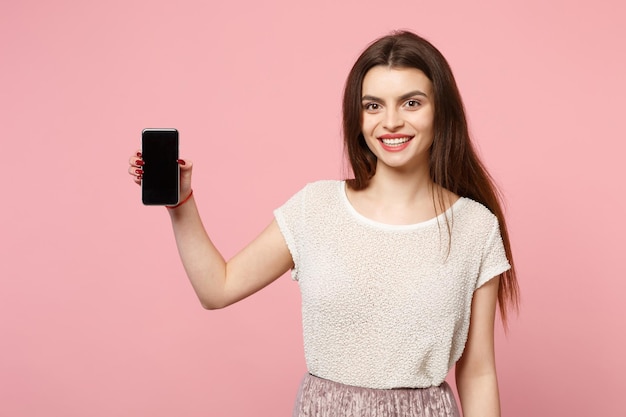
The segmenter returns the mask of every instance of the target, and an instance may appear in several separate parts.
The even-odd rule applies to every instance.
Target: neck
[[[417,202],[422,203],[427,201],[432,203],[433,194],[436,187],[434,186],[427,166],[422,169],[408,173],[393,169],[383,166],[379,166],[367,189],[369,192],[385,201],[395,204],[413,204]]]
[[[428,168],[402,172],[384,165],[379,167],[366,188],[358,191],[353,191],[346,189],[348,199],[354,208],[365,217],[387,224],[413,224],[433,218],[446,210],[458,197],[437,185],[431,180]]]

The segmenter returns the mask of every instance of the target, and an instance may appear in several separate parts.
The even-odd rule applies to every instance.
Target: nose
[[[399,128],[403,126],[403,120],[399,111],[393,108],[391,108],[386,111],[385,118],[383,122],[383,127],[389,130],[394,130]]]

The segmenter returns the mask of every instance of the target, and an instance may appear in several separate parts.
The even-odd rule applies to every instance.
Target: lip
[[[394,134],[385,134],[378,137],[378,139],[398,139],[407,137],[411,139],[413,138],[413,135],[398,133]]]

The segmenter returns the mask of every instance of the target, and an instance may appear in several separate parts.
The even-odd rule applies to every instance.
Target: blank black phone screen
[[[179,166],[177,161],[179,157],[179,137],[177,129],[145,129],[142,133],[142,156],[144,163],[143,168],[142,191],[142,200],[144,205],[174,205],[178,203],[179,197]]]

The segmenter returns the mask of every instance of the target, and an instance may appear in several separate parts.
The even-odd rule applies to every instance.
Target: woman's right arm
[[[248,296],[268,285],[293,267],[293,260],[282,235],[275,220],[254,240],[240,252],[227,262],[211,241],[202,223],[193,195],[185,203],[175,208],[168,208],[180,257],[188,277],[203,307],[209,309],[223,308]],[[191,176],[192,164],[188,161],[181,161],[181,196],[188,196],[191,192]],[[140,158],[132,157],[130,163],[130,173],[135,176],[135,182],[141,184],[141,167]]]

